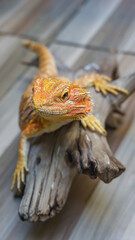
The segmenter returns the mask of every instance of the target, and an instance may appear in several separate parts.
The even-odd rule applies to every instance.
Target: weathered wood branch
[[[35,139],[31,147],[29,158],[29,164],[30,174],[27,175],[27,179],[25,191],[24,196],[21,203],[19,213],[23,219],[27,219],[31,221],[36,221],[39,219],[43,221],[59,212],[66,201],[67,195],[74,177],[76,173],[73,167],[73,163],[65,161],[67,158],[66,154],[67,152],[67,148],[70,144],[76,138],[78,134],[75,125],[79,123],[75,123],[71,124],[64,127],[54,133],[49,134],[45,134],[41,137]]]
[[[105,136],[100,136],[98,133],[83,129],[79,121],[74,122],[65,126],[53,133],[43,135],[43,136],[36,138],[32,141],[29,156],[29,163],[28,163],[30,171],[26,178],[26,185],[24,195],[21,202],[19,210],[19,215],[23,220],[36,221],[44,221],[53,216],[61,210],[67,198],[68,193],[73,180],[76,174],[76,168],[79,173],[87,174],[92,178],[98,177],[103,181],[107,183],[121,174],[126,168],[113,156]],[[97,94],[92,87],[91,92],[95,103],[95,107],[93,112],[104,125],[109,114],[112,114],[114,110],[118,107],[121,102],[125,100],[127,96],[120,95],[116,98],[110,95],[109,93],[107,97],[103,97],[102,94]],[[116,63],[113,57],[102,64],[102,71],[99,66],[95,68],[94,65],[89,65],[89,72],[94,71],[103,72],[110,76],[116,76]],[[123,82],[123,78],[112,83],[117,84],[122,86],[129,90],[129,95],[135,87],[135,74],[131,74]],[[83,72],[77,71],[78,72],[74,75],[83,74]]]
[[[112,103],[114,109],[117,105],[117,107],[129,97],[135,90],[135,72],[129,75],[118,79],[114,81],[113,80],[113,84],[114,84],[121,87],[125,88],[127,91],[128,89],[129,95],[122,94],[120,93],[117,97],[116,99],[114,96],[110,96]]]

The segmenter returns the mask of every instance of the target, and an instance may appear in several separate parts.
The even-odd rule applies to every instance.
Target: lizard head
[[[77,120],[82,118],[91,111],[92,107],[92,105],[90,97],[88,92],[82,88],[68,81],[61,81],[60,79],[48,78],[39,78],[41,79],[36,79],[34,84],[33,91],[33,99],[32,97],[33,105],[33,109],[40,115],[47,119],[52,120],[59,120],[72,119]]]

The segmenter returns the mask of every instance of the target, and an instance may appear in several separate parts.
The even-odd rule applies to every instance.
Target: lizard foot
[[[93,115],[89,115],[87,116],[81,120],[81,122],[84,128],[86,129],[88,127],[90,130],[99,132],[101,135],[105,135],[107,134],[106,131],[102,126],[101,122]]]
[[[14,188],[16,182],[17,186],[17,189],[20,193],[21,191],[21,183],[25,184],[25,172],[27,172],[28,174],[29,171],[27,167],[27,165],[26,161],[18,161],[17,164],[16,168],[14,172],[13,177],[11,189],[12,191]]]
[[[102,92],[102,93],[105,97],[107,94],[107,92],[109,92],[116,96],[118,95],[118,92],[125,93],[123,94],[128,94],[128,91],[124,89],[114,85],[109,84],[106,82],[110,82],[112,79],[104,75],[96,74],[92,74],[91,78],[94,86],[95,86],[96,91],[98,92]]]

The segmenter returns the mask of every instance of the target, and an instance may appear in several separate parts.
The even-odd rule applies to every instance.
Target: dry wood
[[[42,137],[36,138],[32,141],[29,157],[29,164],[30,174],[27,175],[25,192],[20,205],[19,212],[20,217],[24,220],[35,221],[44,221],[53,216],[60,211],[65,203],[71,185],[76,173],[75,166],[77,167],[77,171],[80,173],[86,174],[93,178],[99,177],[104,182],[108,183],[113,179],[121,174],[126,169],[113,155],[108,144],[106,137],[82,128],[81,124],[77,121],[65,126],[53,133],[43,135]],[[119,106],[119,104],[125,100],[128,96],[120,94],[118,98],[114,97],[109,93],[107,97],[103,97],[102,94],[97,94],[92,87],[91,91],[95,104],[94,115],[98,117],[104,126],[108,115],[113,113]],[[83,75],[87,73],[94,72],[106,73],[109,76],[115,77],[117,74],[117,66],[114,57],[102,62],[102,68],[93,64],[87,66],[87,70],[78,70],[74,75],[74,77]],[[135,87],[134,85],[135,73],[123,79],[118,79],[112,83],[127,88],[130,94]]]
[[[26,222],[24,224],[18,217],[17,211],[20,200],[14,199],[10,191],[11,177],[16,164],[19,140],[19,131],[17,124],[18,103],[21,95],[29,82],[35,74],[34,68],[25,68],[18,63],[24,58],[27,62],[32,57],[30,52],[26,51],[26,58],[24,50],[22,51],[20,47],[20,42],[14,44],[10,37],[8,45],[5,36],[0,42],[2,48],[0,62],[3,63],[1,68],[1,83],[3,80],[5,84],[0,89],[3,95],[2,106],[0,106],[1,119],[0,117],[1,139],[0,151],[2,154],[1,158],[0,179],[0,198],[1,206],[0,211],[1,215],[0,226],[0,239],[4,240],[25,239],[56,239],[78,239],[102,239],[107,240],[122,239],[120,240],[134,239],[135,233],[134,222],[135,224],[135,190],[134,186],[135,152],[135,124],[130,124],[134,121],[135,97],[135,93],[121,106],[126,114],[120,127],[116,130],[108,132],[107,138],[110,144],[112,150],[116,155],[127,167],[126,172],[119,178],[107,185],[95,180],[91,180],[86,175],[78,174],[73,183],[68,199],[61,213],[52,219],[43,223],[30,224]],[[68,23],[64,24],[63,28],[60,32],[61,39],[72,41],[84,44],[92,44],[96,46],[120,49],[130,51],[134,51],[135,47],[135,26],[134,22],[135,18],[135,5],[133,0],[116,0],[112,1],[102,0],[85,1],[78,13],[73,16]],[[52,36],[55,31],[59,30],[59,23],[65,21],[66,12],[74,11],[74,1],[64,1],[55,1],[56,7],[53,6],[54,0],[46,1],[48,8],[36,9],[36,13],[31,17],[31,9],[36,3],[36,1],[30,0],[8,0],[6,1],[0,1],[0,25],[3,24],[0,30],[7,30],[11,31],[17,27],[19,32],[30,35],[36,38],[38,36],[44,41],[44,37]],[[104,57],[105,53],[90,50],[86,51],[69,47],[64,47],[53,44],[51,47],[52,53],[56,52],[63,62],[74,68],[92,62],[98,63]],[[119,62],[119,69],[122,76],[126,75],[135,70],[134,61],[134,56],[116,55]],[[24,25],[26,14],[29,15],[29,22]],[[22,3],[25,4],[25,8],[21,6],[18,12],[17,5]],[[29,7],[30,12],[25,11],[26,5]],[[3,64],[6,55],[8,60]],[[3,6],[6,6],[5,12]],[[62,13],[64,17],[60,17]]]

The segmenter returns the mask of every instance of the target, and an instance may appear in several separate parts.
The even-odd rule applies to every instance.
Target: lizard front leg
[[[85,118],[81,119],[81,123],[86,130],[87,126],[90,130],[99,132],[101,135],[105,135],[107,134],[105,129],[103,128],[101,123],[94,115],[88,114]]]
[[[102,93],[105,97],[107,94],[107,92],[109,92],[116,96],[118,95],[118,91],[119,92],[126,94],[129,94],[127,93],[129,92],[124,89],[114,85],[112,85],[106,82],[111,82],[112,80],[112,79],[104,75],[96,74],[90,74],[90,75],[79,78],[74,81],[74,83],[80,86],[81,87],[85,88],[89,87],[94,86],[97,92],[102,92]]]
[[[19,151],[17,164],[14,172],[13,177],[11,189],[12,191],[16,182],[17,184],[17,188],[20,192],[21,186],[21,182],[23,182],[24,184],[25,178],[25,172],[28,172],[27,162],[27,158],[29,149],[29,143],[28,139],[31,137],[37,136],[42,134],[42,126],[38,124],[34,123],[35,124],[30,124],[22,133],[19,147]]]
[[[28,172],[27,163],[27,158],[29,147],[29,143],[27,137],[23,134],[22,134],[19,147],[19,151],[17,164],[14,172],[13,177],[11,189],[12,191],[14,187],[16,182],[17,182],[17,188],[20,192],[21,182],[25,183],[24,182],[24,177],[25,171]]]

